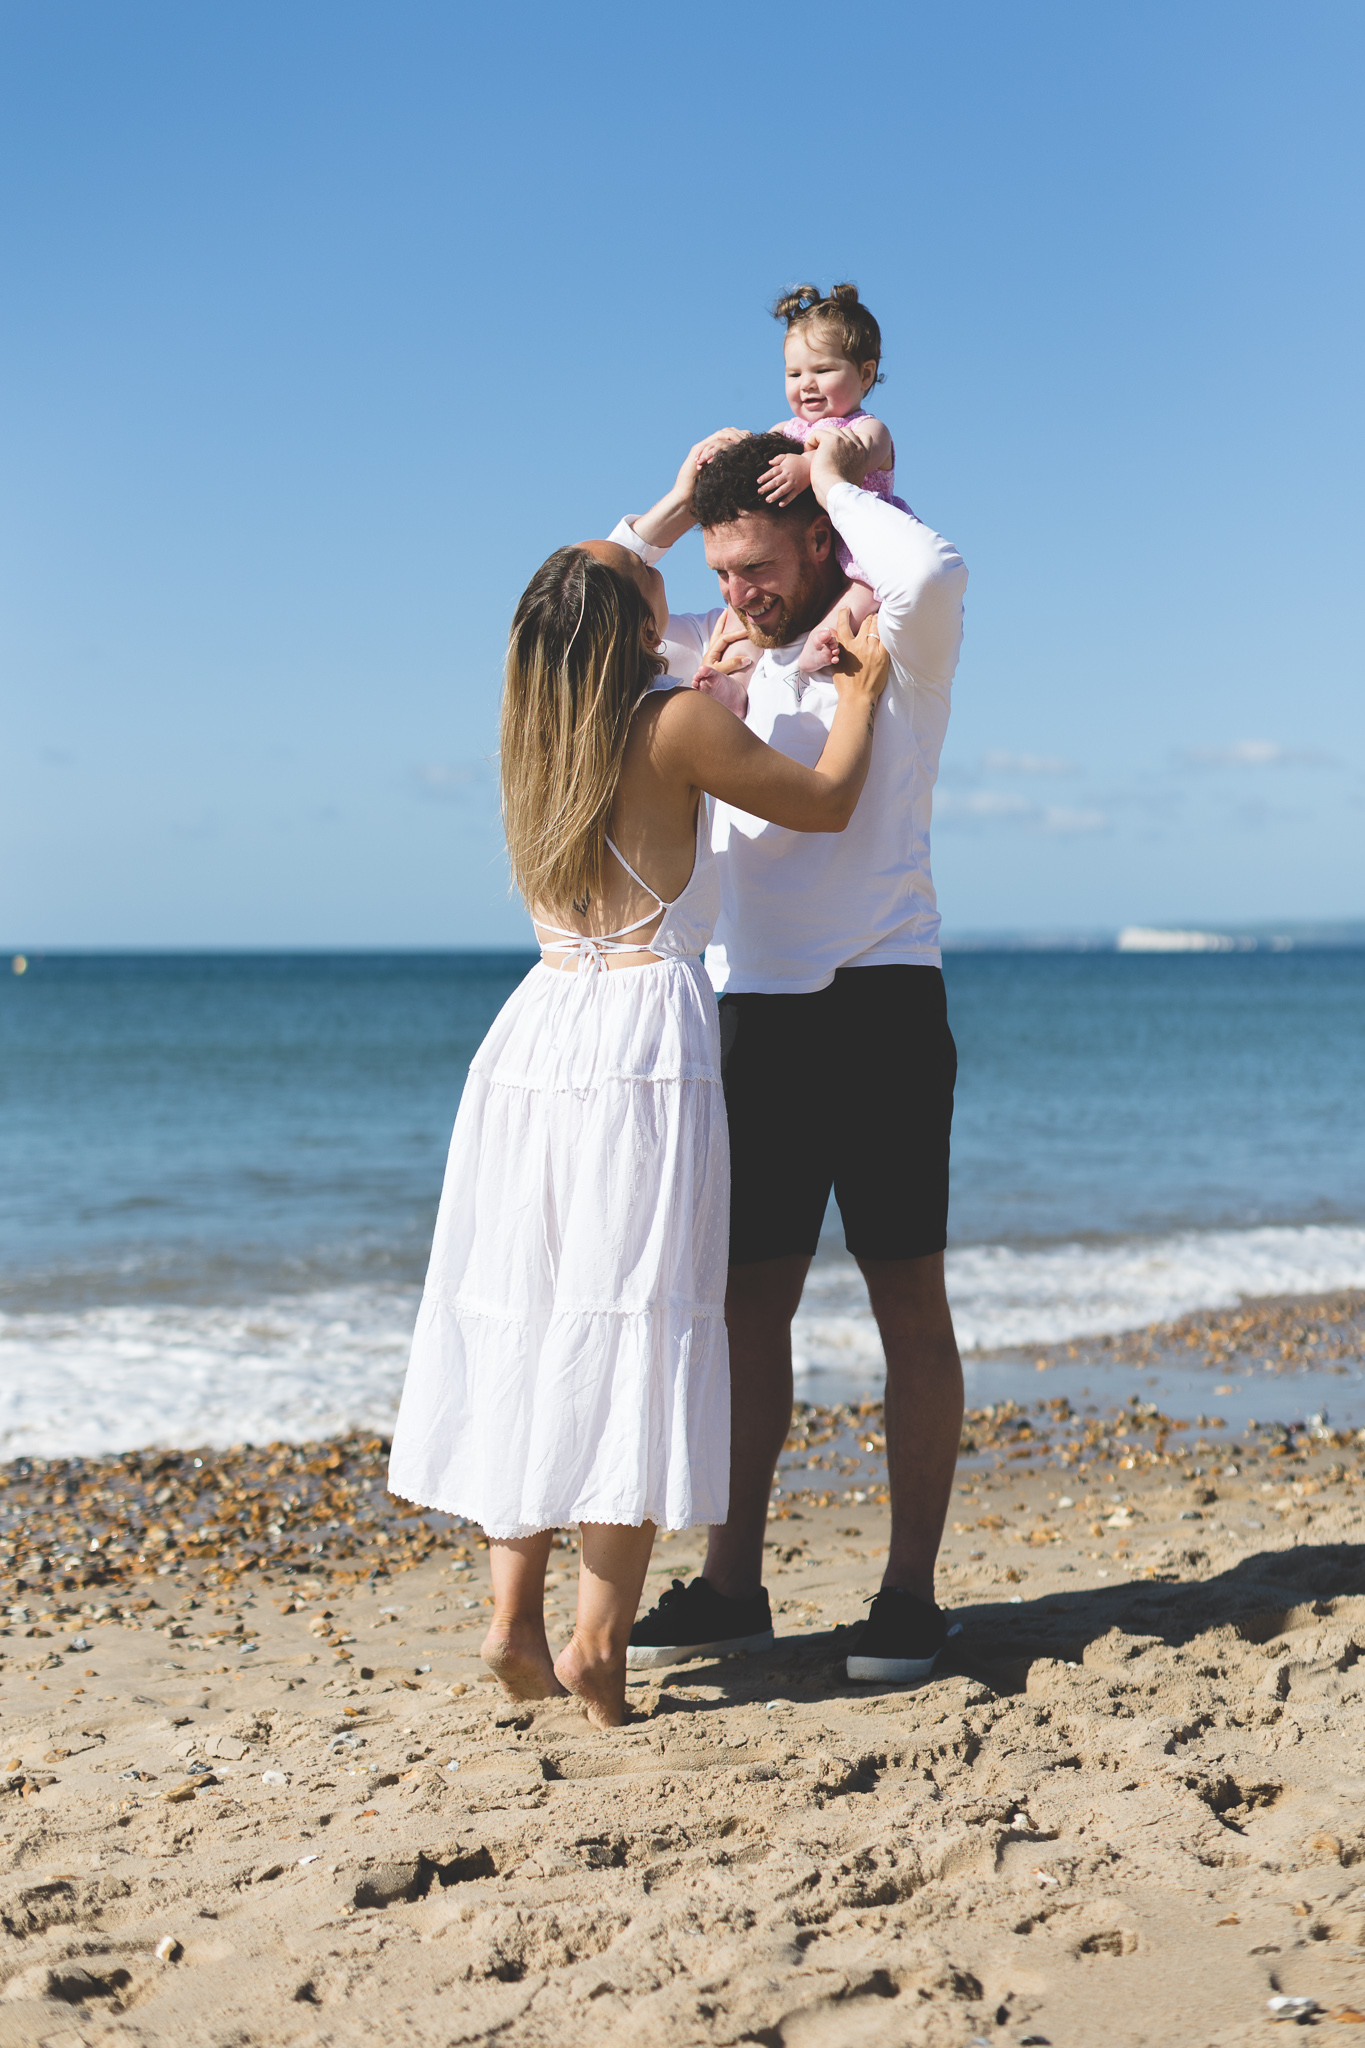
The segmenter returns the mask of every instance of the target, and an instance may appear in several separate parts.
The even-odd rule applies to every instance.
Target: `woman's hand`
[[[747,630],[731,607],[727,606],[717,621],[702,657],[702,666],[717,673],[732,674],[752,666],[755,659],[755,652],[747,637]]]
[[[807,488],[810,478],[811,463],[807,454],[794,453],[775,458],[757,481],[757,488],[769,503],[780,508],[790,503]]]
[[[713,697],[741,719],[747,710],[747,686],[746,673],[753,665],[756,655],[744,627],[731,608],[726,607],[713,630],[699,666],[692,678],[691,687]]]
[[[870,716],[889,679],[891,660],[880,640],[876,613],[870,614],[854,635],[851,612],[846,606],[838,614],[835,630],[839,653],[833,669],[833,678],[840,701],[865,702]]]

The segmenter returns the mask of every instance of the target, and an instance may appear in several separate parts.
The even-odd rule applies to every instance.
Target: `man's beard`
[[[798,588],[789,599],[780,597],[775,619],[760,630],[743,613],[747,636],[752,644],[762,649],[781,648],[803,639],[822,620],[832,604],[840,586],[845,580],[836,571],[831,575],[828,568],[811,566],[804,575]]]

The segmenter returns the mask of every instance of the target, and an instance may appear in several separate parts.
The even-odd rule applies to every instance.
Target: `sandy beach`
[[[11,1465],[3,1473],[0,1828],[0,2045],[462,2042],[700,2044],[1237,2043],[1265,2038],[1276,1999],[1309,1999],[1312,2024],[1365,2025],[1365,1436],[1297,1413],[1293,1375],[1308,1359],[1359,1359],[1361,1295],[1206,1314],[1106,1346],[1137,1365],[1177,1350],[1210,1368],[1210,1408],[1202,1420],[1164,1415],[1129,1387],[1081,1413],[1045,1377],[1076,1349],[1039,1355],[1038,1396],[968,1416],[940,1594],[961,1629],[929,1684],[885,1693],[846,1683],[842,1662],[880,1570],[886,1511],[877,1406],[799,1410],[779,1479],[767,1569],[779,1639],[772,1652],[642,1676],[624,1730],[596,1735],[571,1704],[508,1706],[476,1657],[487,1615],[487,1554],[478,1532],[408,1514],[383,1491],[383,1440]],[[1216,1417],[1217,1375],[1279,1360],[1260,1425],[1233,1435]],[[700,1565],[701,1533],[659,1542],[646,1597]],[[549,1595],[553,1625],[568,1628],[576,1560],[567,1536]]]

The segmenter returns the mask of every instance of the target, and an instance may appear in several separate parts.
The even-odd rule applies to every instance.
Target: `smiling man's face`
[[[824,514],[804,526],[799,520],[782,520],[761,512],[748,512],[732,522],[703,530],[706,564],[717,573],[722,597],[743,620],[751,643],[763,648],[786,646],[806,635],[824,616],[845,582],[834,554],[832,529]]]

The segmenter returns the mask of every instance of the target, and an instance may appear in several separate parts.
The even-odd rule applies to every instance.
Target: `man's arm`
[[[667,679],[674,683],[690,684],[703,659],[714,629],[723,615],[723,607],[704,614],[670,614],[666,633],[660,643],[660,650],[668,660]],[[649,515],[632,515],[621,520],[606,538],[613,543],[627,548],[650,566],[654,566],[665,551],[664,547],[646,540],[639,531]]]
[[[748,437],[736,429],[723,429],[690,448],[671,490],[648,512],[622,519],[607,538],[631,550],[653,567],[670,546],[694,524],[690,502],[699,466],[717,449]],[[660,649],[668,659],[668,676],[673,681],[690,684],[724,609],[718,608],[704,615],[672,614]]]
[[[679,471],[673,487],[649,512],[636,516],[633,522],[635,532],[644,543],[662,551],[669,547],[694,524],[690,503],[699,467],[721,448],[749,437],[733,428],[719,430],[691,448]]]
[[[912,516],[852,483],[849,473],[863,463],[864,450],[840,433],[822,435],[813,460],[811,487],[859,564],[867,570],[880,603],[879,622],[882,640],[897,667],[923,682],[946,688],[953,676],[961,645],[963,598],[968,573],[955,547]]]

